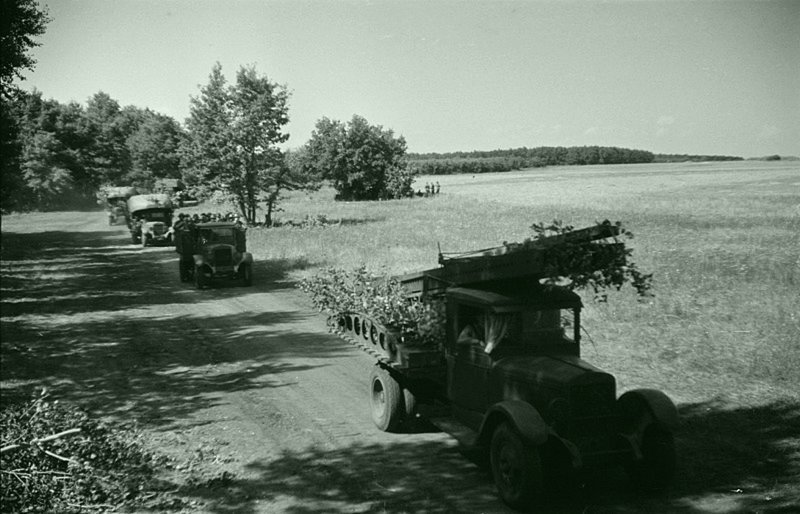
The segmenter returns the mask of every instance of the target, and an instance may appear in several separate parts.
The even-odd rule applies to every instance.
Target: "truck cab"
[[[246,233],[244,228],[233,222],[209,222],[187,226],[176,233],[176,250],[179,254],[179,274],[181,281],[193,281],[197,289],[203,289],[215,279],[240,279],[244,286],[252,286],[252,275],[253,257],[246,247]]]

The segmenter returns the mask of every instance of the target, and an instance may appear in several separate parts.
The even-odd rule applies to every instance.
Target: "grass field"
[[[531,223],[559,219],[579,227],[605,219],[622,221],[633,233],[634,260],[645,270],[654,273],[655,298],[644,304],[637,301],[632,290],[613,295],[608,304],[597,304],[586,294],[586,325],[593,342],[586,345],[585,357],[618,373],[622,387],[658,385],[682,402],[705,398],[726,398],[747,406],[790,394],[800,394],[800,220],[800,163],[739,162],[546,168],[498,174],[420,177],[419,182],[440,181],[442,194],[435,197],[386,202],[334,202],[332,190],[296,195],[285,202],[279,220],[327,219],[327,223],[307,223],[305,228],[251,229],[250,244],[257,257],[273,261],[293,280],[328,265],[349,268],[364,264],[373,269],[397,274],[436,266],[438,244],[445,251],[463,251],[493,246],[529,236]]]

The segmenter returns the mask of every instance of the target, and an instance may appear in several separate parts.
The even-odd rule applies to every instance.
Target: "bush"
[[[0,414],[3,440],[0,467],[2,478],[2,510],[10,512],[84,512],[88,509],[114,510],[122,506],[130,507],[142,504],[145,493],[155,484],[154,473],[161,460],[142,449],[139,433],[118,429],[93,419],[76,407],[48,400],[47,394],[43,393],[28,402],[7,407]]]

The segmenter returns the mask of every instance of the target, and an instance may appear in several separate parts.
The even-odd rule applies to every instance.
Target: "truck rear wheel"
[[[524,442],[515,429],[505,421],[495,429],[491,442],[490,455],[492,474],[500,497],[506,504],[515,509],[523,509],[530,506],[535,500],[541,496],[543,488],[543,476],[540,456],[537,448],[528,443]]]
[[[380,430],[388,432],[397,432],[405,419],[405,406],[403,389],[395,378],[385,369],[376,365],[371,372],[370,383],[370,402],[373,421]]]

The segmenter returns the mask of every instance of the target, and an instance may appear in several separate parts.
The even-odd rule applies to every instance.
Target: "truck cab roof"
[[[128,209],[131,213],[135,213],[141,211],[154,209],[173,210],[174,208],[169,196],[165,194],[147,194],[145,195],[137,195],[133,196],[128,199]]]

